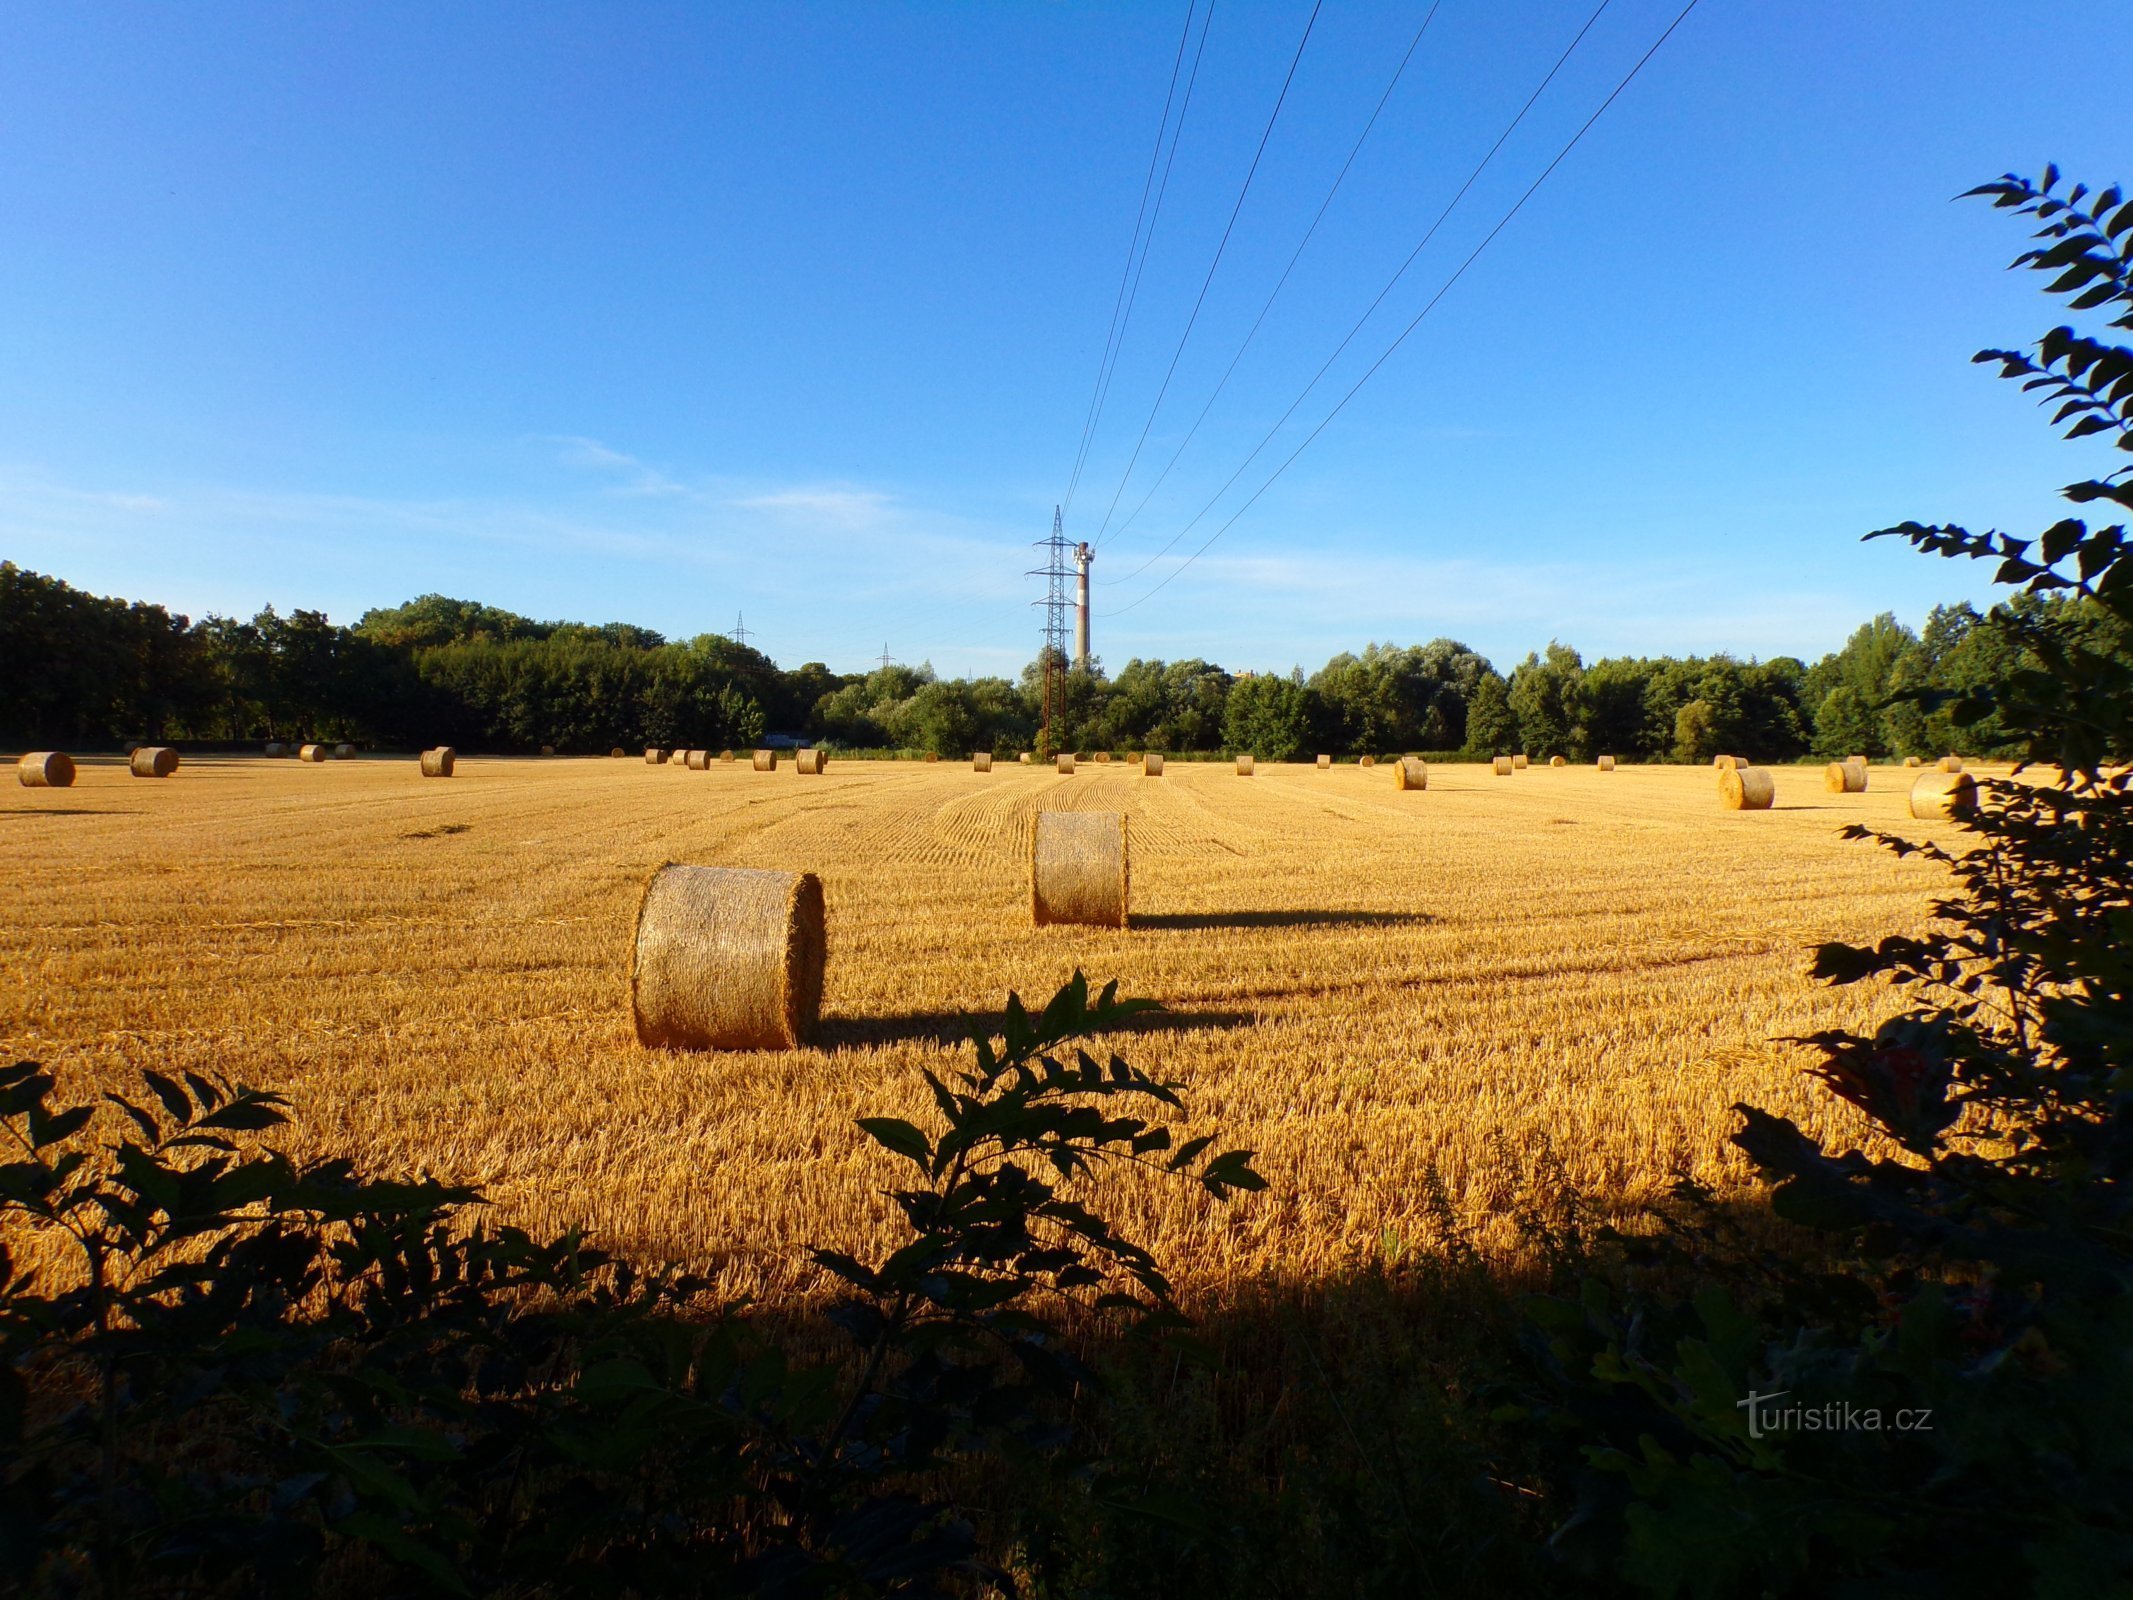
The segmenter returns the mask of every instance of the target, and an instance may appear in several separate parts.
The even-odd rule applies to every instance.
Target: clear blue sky
[[[1183,5],[194,5],[15,8],[0,85],[0,555],[87,587],[201,612],[313,605],[340,619],[432,589],[545,617],[636,621],[678,636],[746,624],[776,659],[857,668],[882,650],[950,672],[1013,671],[1034,652],[1032,551],[1069,479],[1183,18]],[[1905,516],[2034,529],[2101,452],[2056,442],[2020,396],[1966,359],[1980,345],[2025,342],[2058,319],[2031,274],[2004,273],[2021,232],[1961,188],[2053,159],[2094,183],[2133,179],[2127,123],[2103,87],[2125,44],[2124,0],[1706,0],[1368,386],[1246,516],[1153,598],[1122,612],[1215,528],[1437,289],[1674,16],[1680,0],[1617,0],[1285,436],[1169,558],[1120,583],[1194,514],[1299,391],[1592,12],[1593,0],[1446,0],[1255,345],[1169,481],[1098,557],[1096,647],[1105,660],[1200,654],[1236,668],[1314,667],[1336,649],[1453,634],[1505,664],[1556,636],[1585,652],[1822,652],[1868,614],[1988,593],[1981,574],[1856,537]],[[1152,402],[1311,7],[1220,0],[1117,374],[1068,527],[1092,538]],[[1137,503],[1227,365],[1428,6],[1326,4],[1120,514]]]

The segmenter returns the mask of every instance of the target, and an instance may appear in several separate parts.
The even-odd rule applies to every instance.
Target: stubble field
[[[1875,1017],[1882,997],[1807,981],[1808,945],[1919,928],[1941,869],[1837,838],[1847,820],[1948,839],[1954,826],[1909,820],[1900,770],[1876,767],[1866,795],[1826,795],[1815,769],[1779,768],[1776,810],[1722,812],[1709,770],[1432,767],[1427,792],[1396,793],[1387,768],[1171,764],[1161,779],[1117,763],[1065,777],[1026,767],[833,762],[824,776],[644,766],[643,761],[463,759],[453,780],[423,781],[407,758],[327,763],[201,757],[167,781],[131,780],[120,762],[87,763],[74,789],[0,794],[0,1051],[59,1067],[69,1088],[125,1087],[135,1066],[215,1071],[289,1095],[299,1112],[290,1147],[481,1185],[506,1219],[544,1231],[580,1222],[609,1247],[712,1269],[726,1290],[772,1294],[810,1283],[806,1247],[887,1238],[895,1165],[852,1127],[855,1115],[929,1115],[919,1068],[962,1064],[961,1013],[995,1014],[1010,988],[1038,1002],[1078,967],[1171,1011],[1113,1046],[1183,1085],[1192,1123],[1256,1151],[1270,1190],[1222,1208],[1181,1189],[1126,1185],[1115,1208],[1198,1299],[1253,1279],[1309,1280],[1429,1231],[1433,1182],[1490,1245],[1510,1246],[1506,1207],[1561,1185],[1630,1200],[1659,1192],[1678,1170],[1724,1185],[1730,1104],[1746,1098],[1828,1131],[1858,1128],[1798,1076],[1807,1052],[1779,1038]],[[815,870],[827,890],[831,952],[818,1047],[787,1054],[679,1054],[640,1048],[629,1019],[630,940],[644,879],[663,861]],[[1032,928],[1026,899],[1029,818],[1044,808],[1122,810],[1130,817],[1133,929]]]

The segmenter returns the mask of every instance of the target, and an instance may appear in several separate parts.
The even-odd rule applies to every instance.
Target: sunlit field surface
[[[1805,977],[1810,943],[1918,930],[1943,871],[1837,836],[1854,819],[1920,838],[1954,839],[1954,825],[1910,821],[1901,769],[1877,766],[1865,795],[1825,794],[1818,769],[1780,768],[1774,811],[1724,812],[1709,769],[1431,767],[1427,792],[1396,793],[1389,768],[1172,764],[1160,779],[1118,763],[1063,778],[1042,767],[833,762],[825,776],[647,766],[639,759],[463,759],[452,780],[421,780],[411,758],[326,763],[196,757],[169,781],[131,780],[121,762],[88,762],[72,790],[0,791],[0,1049],[60,1068],[67,1089],[125,1088],[135,1066],[216,1071],[293,1099],[292,1149],[481,1185],[505,1219],[543,1231],[583,1222],[598,1243],[713,1270],[736,1293],[808,1285],[807,1246],[887,1239],[895,1163],[854,1130],[855,1115],[931,1116],[920,1070],[963,1064],[959,1014],[995,1015],[1009,989],[1041,1001],[1076,968],[1170,1007],[1167,1018],[1111,1044],[1183,1086],[1193,1124],[1255,1151],[1270,1191],[1222,1208],[1176,1186],[1125,1181],[1116,1209],[1198,1299],[1255,1276],[1310,1279],[1429,1233],[1431,1179],[1491,1245],[1510,1245],[1506,1207],[1565,1184],[1616,1200],[1659,1194],[1678,1170],[1724,1185],[1730,1104],[1746,1098],[1832,1132],[1849,1112],[1801,1081],[1807,1051],[1780,1038],[1874,1019],[1887,997],[1818,988]],[[640,1048],[629,1015],[630,940],[644,879],[664,861],[812,869],[825,883],[832,944],[819,1046],[788,1054],[677,1054]],[[1044,808],[1123,809],[1130,817],[1133,929],[1032,928],[1026,875],[1030,815]]]

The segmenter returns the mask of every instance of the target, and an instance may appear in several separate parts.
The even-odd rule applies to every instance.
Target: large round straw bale
[[[1058,923],[1125,928],[1128,923],[1129,883],[1126,822],[1122,812],[1041,811],[1033,818],[1031,837],[1031,905],[1036,926]]]
[[[301,746],[298,753],[299,760],[308,763],[321,763],[329,759],[330,753],[325,745],[314,743],[306,743]]]
[[[1376,757],[1371,754],[1365,754],[1359,757],[1358,765],[1363,768],[1370,768],[1376,766]]]
[[[1019,760],[1020,764],[1033,764],[1033,752],[1025,751],[1019,754]]]
[[[989,773],[992,768],[992,756],[990,752],[975,752],[972,757],[973,770],[980,773]]]
[[[665,749],[657,747],[647,747],[644,752],[644,758],[647,765],[656,765],[668,762],[671,754]]]
[[[1561,755],[1555,755],[1550,758],[1549,765],[1552,768],[1561,768],[1567,766],[1567,761],[1565,757]]]
[[[54,752],[29,752],[18,759],[17,766],[18,781],[23,787],[62,788],[73,786],[76,775],[76,765],[68,753]]]
[[[334,747],[334,755],[336,759],[345,760],[356,758],[358,752],[357,748],[353,743],[341,742]]]
[[[1523,753],[1514,755],[1511,759],[1514,770],[1525,770],[1529,764],[1528,757]]]
[[[1921,758],[1915,755],[1905,757],[1904,766],[1908,769],[1915,769],[1922,765]]]
[[[1768,810],[1774,802],[1774,779],[1767,770],[1747,765],[1740,765],[1722,770],[1719,775],[1719,793],[1723,805],[1734,810]]]
[[[803,775],[818,775],[826,770],[827,760],[826,752],[818,748],[811,747],[798,750],[795,755],[795,764],[797,772]]]
[[[130,758],[129,769],[133,777],[166,778],[175,773],[180,763],[179,751],[168,747],[141,746],[135,749]]]
[[[554,746],[544,744],[540,748],[540,755],[544,757],[553,757],[556,753]]]
[[[1507,776],[1512,774],[1514,770],[1512,758],[1508,756],[1495,756],[1492,762],[1493,774],[1499,776]]]
[[[1604,772],[1613,772],[1616,768],[1616,758],[1611,755],[1603,755],[1598,757],[1596,762],[1597,770]]]
[[[924,761],[928,763],[937,763],[939,758],[938,753],[933,751],[929,751],[924,754]]]
[[[1942,756],[1937,764],[1937,769],[1943,773],[1954,774],[1963,772],[1963,761],[1960,756],[1953,754]]]
[[[1235,765],[1237,775],[1244,776],[1254,775],[1254,757],[1248,753],[1237,756]]]
[[[683,753],[682,759],[686,769],[698,771],[706,770],[710,759],[709,751],[698,749],[689,749]]]
[[[1072,775],[1075,770],[1075,756],[1071,753],[1060,753],[1055,759],[1055,772],[1061,775]]]
[[[1329,769],[1332,764],[1332,758],[1327,754],[1321,753],[1316,758],[1316,766],[1320,769]]]
[[[1144,752],[1133,752],[1128,756],[1128,760],[1131,764],[1140,765],[1144,760]]]
[[[420,773],[426,777],[452,777],[457,754],[452,747],[438,747],[420,752]]]
[[[813,873],[669,864],[658,869],[647,883],[638,918],[630,983],[637,1037],[645,1046],[686,1049],[789,1049],[805,1044],[818,1022],[827,946],[821,881]]]
[[[290,752],[289,747],[285,742],[277,741],[270,741],[264,745],[264,754],[271,758],[286,757]]]
[[[621,747],[613,747],[610,751],[610,758],[622,758],[626,757],[626,751]]]
[[[1717,771],[1724,771],[1748,765],[1747,759],[1732,755],[1721,754],[1714,757],[1712,765]]]
[[[1096,764],[1109,764],[1112,758],[1111,753],[1107,751],[1098,751],[1093,754],[1093,759]]]
[[[1838,794],[1864,792],[1867,786],[1867,773],[1863,764],[1856,764],[1850,760],[1828,763],[1824,770],[1824,786],[1828,792]]]
[[[1870,765],[1870,757],[1863,753],[1847,755],[1844,759],[1846,762],[1856,764],[1863,767]]]
[[[769,748],[755,750],[752,755],[752,769],[761,772],[775,771],[777,763],[777,750]]]
[[[1970,775],[1957,771],[1928,770],[1917,779],[1910,790],[1909,809],[1913,818],[1924,820],[1949,819],[1967,815],[1976,809],[1977,784]]]
[[[730,749],[720,751],[718,758],[721,763],[732,763],[736,761],[736,753]],[[708,762],[709,753],[706,752]]]
[[[1403,758],[1394,763],[1395,790],[1423,790],[1427,788],[1427,765],[1419,758]]]
[[[1161,777],[1164,772],[1164,755],[1151,752],[1144,756],[1142,765],[1144,777]]]

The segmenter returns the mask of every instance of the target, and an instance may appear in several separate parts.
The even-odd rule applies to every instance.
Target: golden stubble
[[[1183,1086],[1193,1125],[1255,1151],[1270,1191],[1224,1207],[1180,1186],[1125,1180],[1109,1202],[1197,1297],[1256,1278],[1309,1279],[1428,1231],[1431,1175],[1488,1244],[1511,1248],[1506,1208],[1567,1183],[1610,1204],[1653,1198],[1681,1171],[1722,1188],[1743,1174],[1723,1143],[1745,1099],[1850,1142],[1864,1123],[1801,1079],[1809,1053],[1781,1038],[1876,1020],[1890,996],[1808,982],[1808,946],[1922,929],[1945,873],[1836,836],[1848,820],[1953,842],[1954,823],[1911,820],[1900,775],[1878,767],[1866,794],[1827,794],[1818,768],[1776,768],[1777,806],[1764,813],[1722,811],[1709,768],[1532,768],[1502,780],[1485,765],[1433,765],[1426,791],[1399,792],[1388,770],[1263,763],[1248,783],[1228,764],[1173,762],[1159,781],[1121,764],[1061,777],[1045,766],[832,762],[825,773],[463,756],[453,779],[423,781],[412,758],[325,764],[192,756],[169,782],[130,780],[122,762],[89,761],[73,789],[0,795],[0,1050],[57,1067],[70,1093],[127,1086],[135,1066],[218,1071],[296,1102],[290,1148],[480,1185],[505,1219],[542,1231],[580,1222],[613,1249],[707,1267],[730,1292],[778,1293],[812,1281],[807,1247],[869,1248],[890,1237],[897,1166],[852,1126],[863,1113],[932,1118],[919,1070],[961,1067],[960,1014],[994,1015],[1009,989],[1038,1003],[1076,968],[1172,1008],[1166,1020],[1113,1046]],[[638,1045],[628,1001],[631,935],[646,875],[666,861],[815,871],[826,886],[830,947],[821,1040],[792,1053],[683,1054]],[[1125,812],[1132,842],[1132,929],[1030,926],[1029,818],[1043,807]]]

